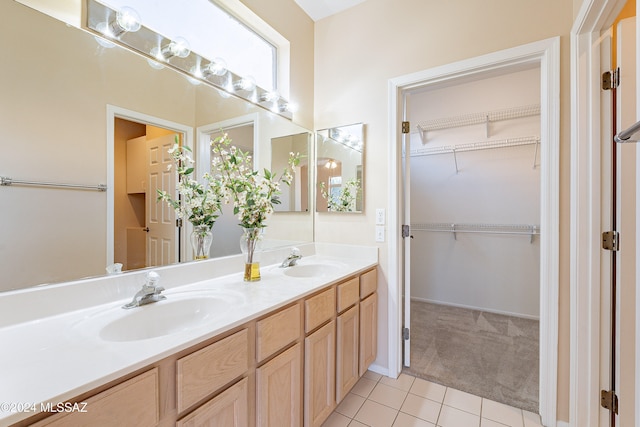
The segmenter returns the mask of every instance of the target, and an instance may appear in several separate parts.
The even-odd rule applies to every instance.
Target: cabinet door
[[[158,385],[158,369],[154,368],[148,371],[100,393],[73,407],[73,412],[61,412],[33,425],[35,426],[63,427],[100,426],[128,426],[135,427],[144,425],[149,426],[156,425],[159,420]],[[57,409],[54,405],[52,410]]]
[[[356,305],[341,315],[337,317],[337,336],[336,359],[336,403],[340,403],[359,379],[359,306]]]
[[[296,427],[302,425],[302,401],[301,397],[302,385],[302,344],[298,343],[262,366],[256,369],[256,404],[257,426],[283,427],[287,426]]]
[[[244,378],[236,384],[232,386],[191,413],[176,423],[176,427],[209,427],[213,426],[228,427],[244,427],[248,426],[249,399],[248,398],[248,379]]]
[[[377,292],[373,294],[360,302],[360,353],[359,357],[360,361],[360,377],[366,372],[370,364],[376,359],[377,351]]]
[[[335,319],[305,338],[305,376],[304,409],[305,427],[319,427],[331,413],[335,407]]]

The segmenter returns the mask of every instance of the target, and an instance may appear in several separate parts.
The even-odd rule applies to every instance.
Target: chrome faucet
[[[122,306],[125,309],[129,309],[156,302],[166,299],[166,297],[160,293],[165,290],[162,286],[158,286],[158,283],[161,277],[155,272],[152,271],[147,273],[145,282],[142,287],[134,296],[132,301]]]
[[[290,255],[284,260],[280,266],[281,268],[285,268],[293,266],[295,266],[298,260],[300,260],[302,257],[300,250],[296,247],[292,247]]]

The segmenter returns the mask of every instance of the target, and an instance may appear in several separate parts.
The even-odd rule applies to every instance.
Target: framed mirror
[[[364,157],[364,126],[361,122],[354,124],[320,130],[316,132],[316,212],[334,212],[357,213],[363,212],[363,199],[364,177],[363,169]]]
[[[309,157],[309,148],[311,141],[312,134],[307,132],[300,133],[273,138],[271,140],[271,172],[280,173],[288,166],[289,153],[295,153],[299,154],[300,162],[293,172],[293,179],[290,186],[281,186],[282,193],[280,197],[281,204],[273,205],[276,212],[310,212],[310,195],[309,186],[310,178]]]
[[[168,67],[153,69],[145,58],[123,48],[103,46],[90,34],[14,1],[0,2],[0,15],[7,17],[7,24],[0,28],[0,41],[6,60],[0,72],[0,124],[3,130],[2,147],[9,155],[0,157],[0,177],[14,179],[13,185],[0,185],[0,205],[5,207],[0,225],[0,260],[0,291],[73,280],[106,274],[106,267],[130,257],[135,268],[147,268],[139,248],[128,239],[127,228],[139,229],[138,236],[146,236],[151,214],[145,213],[145,203],[167,212],[166,203],[156,203],[156,194],[143,195],[145,188],[127,189],[126,175],[127,142],[144,135],[149,139],[167,138],[172,145],[175,133],[192,149],[197,161],[208,141],[200,139],[198,129],[250,116],[256,118],[251,142],[239,135],[236,142],[254,144],[256,168],[269,167],[271,139],[310,131],[270,111],[204,84],[196,85],[182,74]],[[297,242],[313,242],[313,219],[310,212],[297,212],[281,220],[272,214],[268,225],[269,247]],[[189,230],[183,229],[172,234],[177,244],[174,259],[167,259],[167,263],[193,260],[188,240]],[[20,180],[107,186],[106,191],[16,184]],[[238,238],[214,236],[214,246],[240,249]],[[232,230],[239,229],[237,222],[229,217]],[[205,170],[198,164],[196,175],[200,178]],[[43,78],[42,64],[47,64],[47,77]],[[166,146],[157,151],[166,157]]]

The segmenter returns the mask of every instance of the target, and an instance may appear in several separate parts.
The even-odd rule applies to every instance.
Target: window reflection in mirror
[[[309,148],[310,134],[307,132],[284,136],[271,139],[271,172],[280,175],[288,167],[289,153],[299,153],[300,163],[294,168],[293,179],[290,186],[281,185],[280,204],[273,205],[276,212],[309,212]]]
[[[362,123],[349,125],[325,129],[317,131],[316,174],[317,179],[316,186],[316,206],[317,212],[363,212],[363,192],[364,184],[363,179],[364,127]]]

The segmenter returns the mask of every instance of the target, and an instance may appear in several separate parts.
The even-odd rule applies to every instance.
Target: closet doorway
[[[441,85],[431,85],[405,92],[408,120],[411,126],[408,160],[410,226],[411,338],[410,365],[403,370],[415,376],[538,414],[540,262],[540,64],[523,65]]]
[[[168,265],[185,260],[185,233],[177,226],[175,213],[166,203],[157,202],[157,189],[162,189],[175,194],[175,183],[167,166],[173,163],[167,151],[174,145],[177,134],[181,144],[192,148],[193,128],[184,125],[114,106],[107,105],[107,186],[115,190],[107,193],[107,265],[120,264],[123,271],[155,266]]]
[[[528,69],[539,68],[540,142],[537,155],[540,179],[539,235],[533,235],[540,243],[539,298],[539,411],[544,425],[556,426],[558,351],[559,221],[559,111],[560,39],[555,37],[394,78],[389,81],[389,138],[398,144],[390,144],[389,155],[391,208],[389,212],[389,225],[403,232],[389,235],[389,330],[389,376],[397,376],[404,366],[409,366],[414,331],[410,331],[411,315],[411,242],[410,235],[418,233],[411,231],[410,205],[404,206],[404,199],[413,200],[405,173],[410,173],[410,129],[403,122],[409,121],[411,94],[431,88],[442,88]],[[459,154],[488,154],[479,150],[472,153],[449,153],[454,174]],[[464,171],[461,163],[458,167],[458,174]],[[463,233],[457,232],[456,238]],[[465,144],[458,141],[453,144]],[[512,238],[524,236],[507,236]]]

